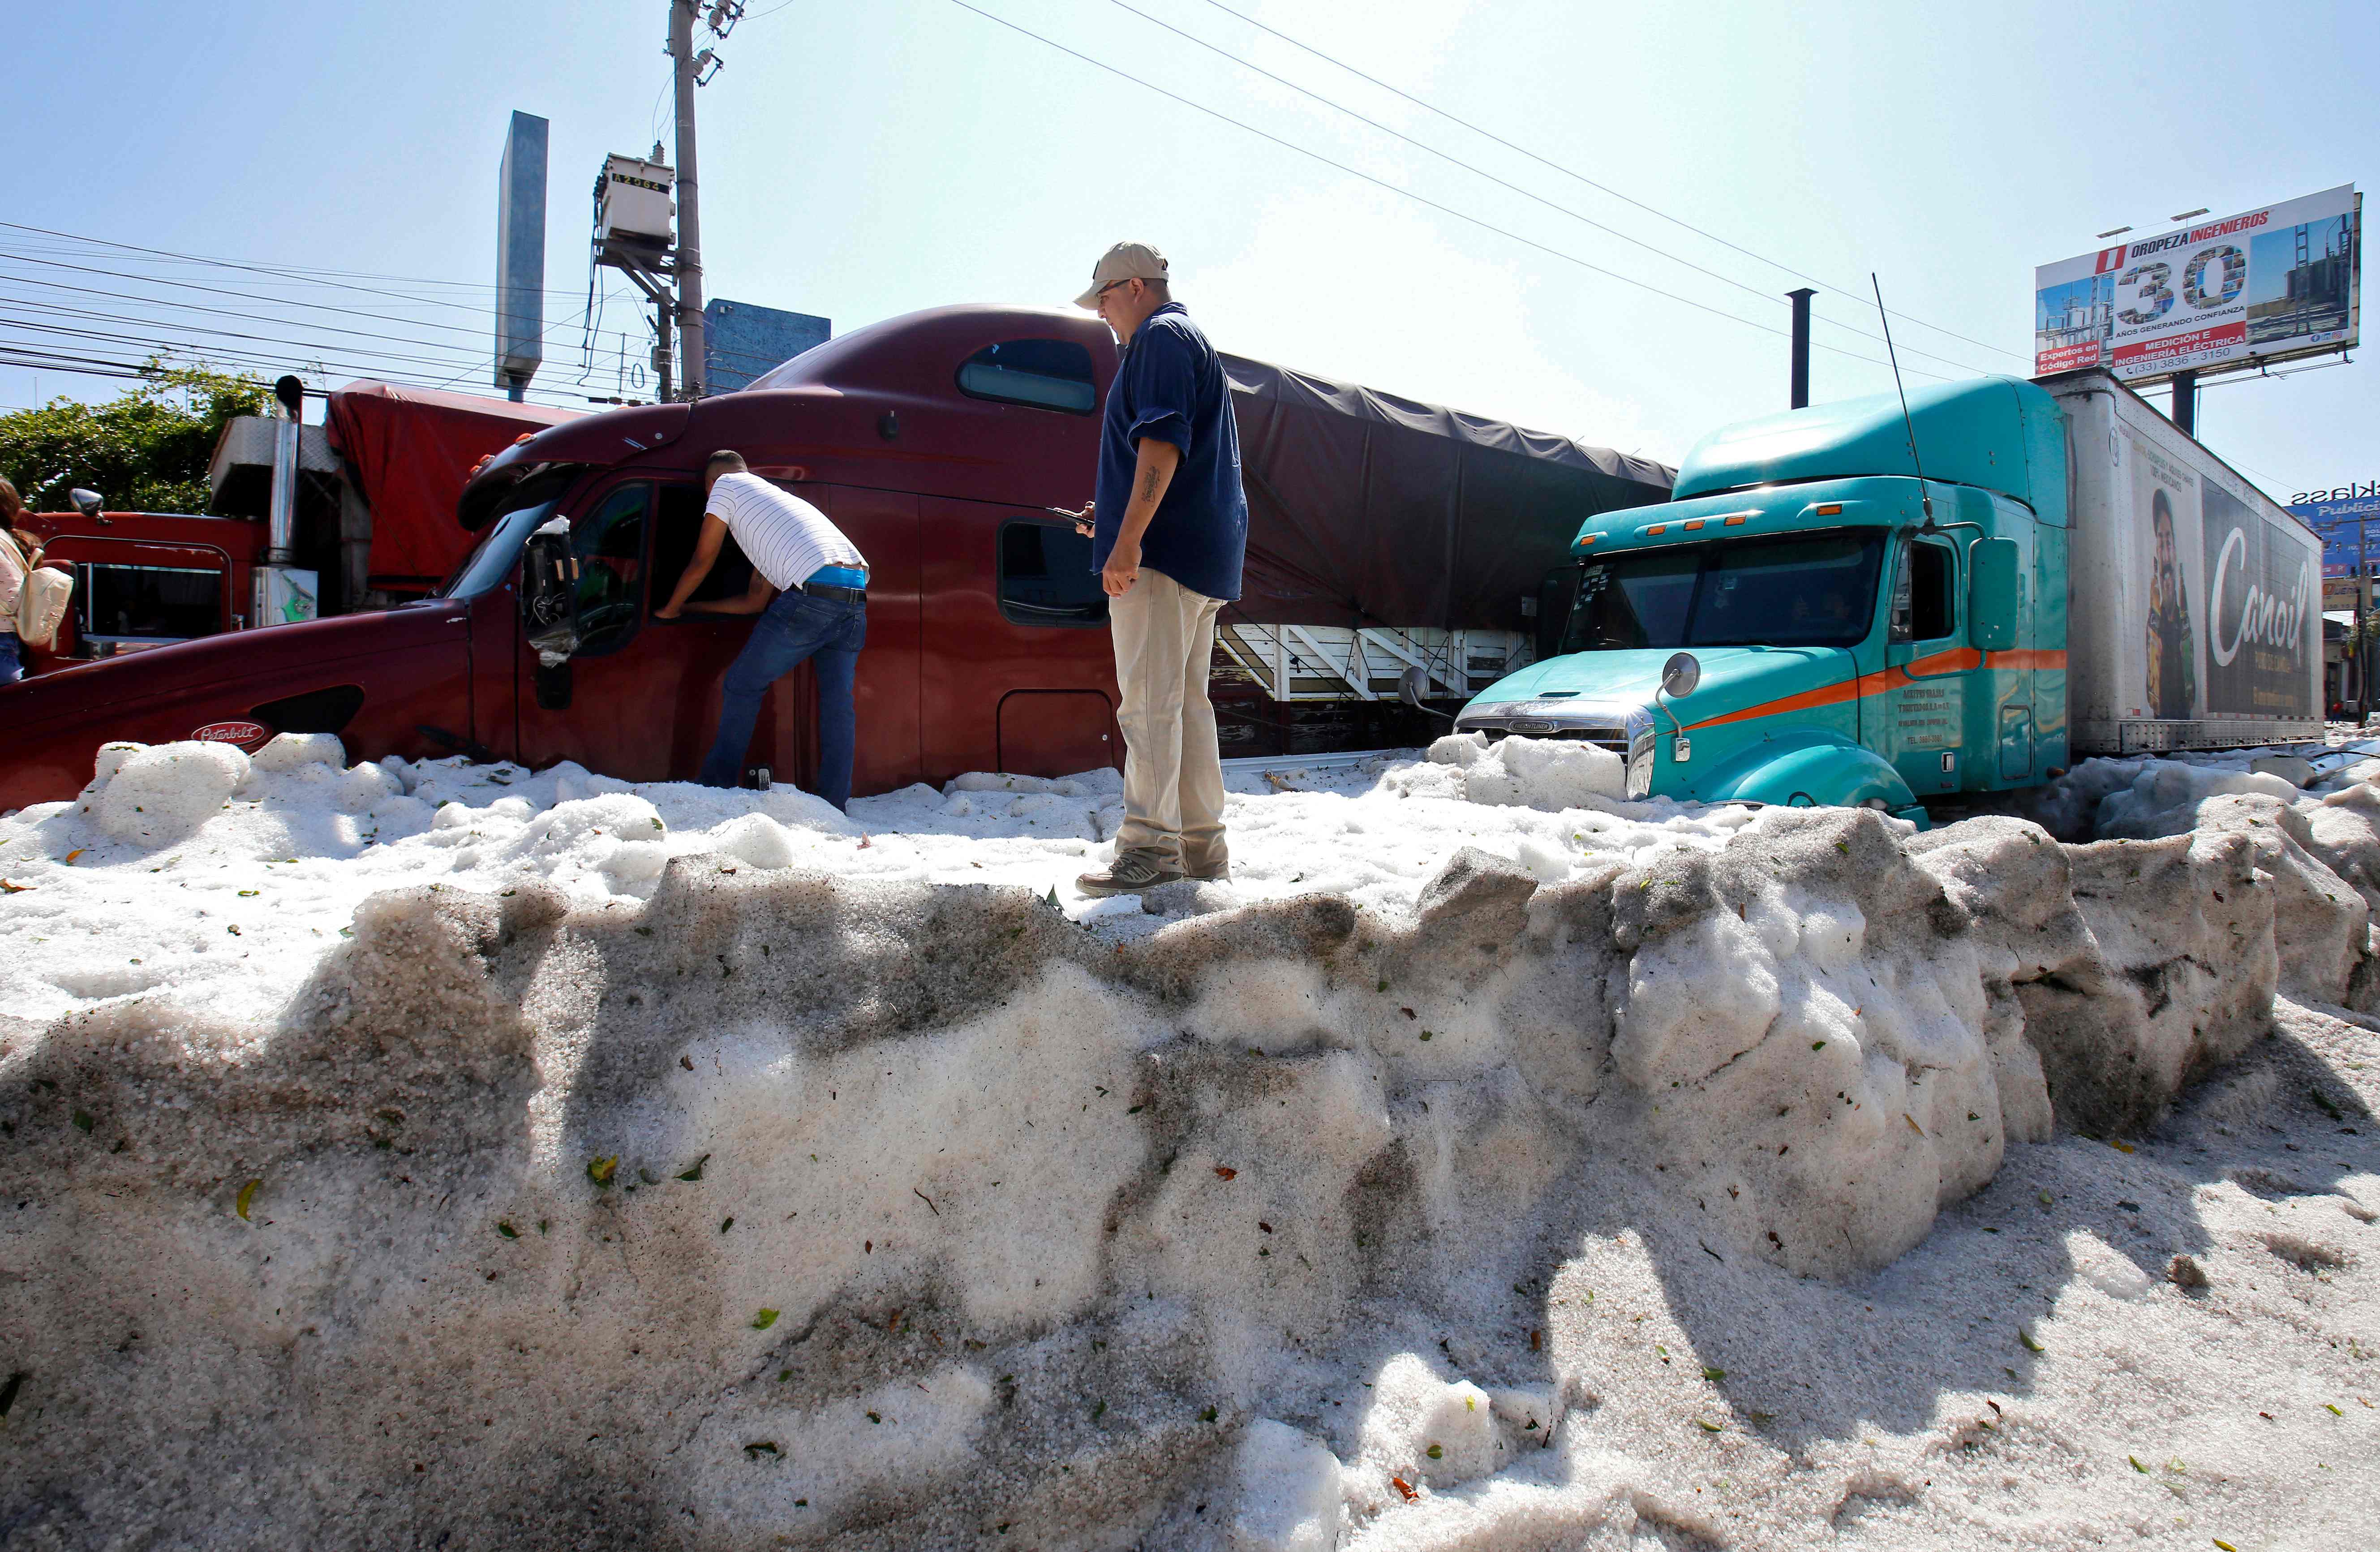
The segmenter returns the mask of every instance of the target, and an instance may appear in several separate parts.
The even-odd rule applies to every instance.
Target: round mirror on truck
[[[103,506],[103,497],[98,492],[85,488],[76,487],[69,491],[69,498],[76,509],[87,517],[96,518],[100,516]]]
[[[1691,652],[1681,651],[1674,654],[1665,662],[1661,676],[1661,688],[1670,698],[1680,698],[1692,694],[1699,684],[1700,665],[1697,658]]]
[[[1431,716],[1449,721],[1456,721],[1453,716],[1426,703],[1430,685],[1427,673],[1422,666],[1415,665],[1406,668],[1399,678],[1399,698],[1406,705],[1424,711]]]

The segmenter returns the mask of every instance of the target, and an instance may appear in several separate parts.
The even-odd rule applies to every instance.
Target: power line
[[[467,347],[451,341],[428,340],[418,336],[361,330],[316,320],[280,317],[182,300],[0,273],[0,284],[39,287],[156,309],[202,313],[246,322],[352,336],[445,352],[450,362],[474,354]],[[91,312],[98,321],[131,322],[150,327],[190,332],[202,328],[174,318],[145,318]],[[0,302],[67,313],[90,310],[65,309],[54,303],[0,293]],[[358,349],[352,344],[325,346],[314,341],[293,341],[285,336],[257,336],[277,343],[312,349]],[[540,332],[541,340],[570,325],[567,320],[557,320]],[[285,304],[268,297],[267,306],[308,304]],[[347,309],[331,309],[344,314]]]
[[[1669,213],[1556,162],[1343,62],[1330,55],[1217,0],[1206,3],[1243,22],[1428,112],[1540,164],[1699,236],[1799,279],[1811,281],[1839,295],[1854,295],[1858,288],[1842,286],[1809,274]],[[1903,313],[1906,321],[1958,340],[2021,360],[2030,359],[2022,354]]]
[[[1532,201],[1660,258],[1774,305],[1787,305],[1782,297],[1649,243],[1403,132],[1141,10],[1124,0],[1109,0],[1111,5],[1171,34],[1347,116]],[[1821,315],[1819,321],[1880,344],[1879,334]],[[1985,370],[1932,352],[1912,351],[1964,370],[1980,372]]]
[[[313,321],[263,317],[234,310],[85,287],[66,286],[38,279],[0,274],[0,284],[43,285],[139,306],[200,312],[249,322],[348,335],[446,352],[450,358],[468,353],[463,346],[452,343],[345,328]],[[189,333],[210,333],[320,349],[315,342],[292,340],[285,336],[251,335],[170,319],[121,314],[0,294],[0,305],[34,309],[56,315],[87,317],[94,321],[144,325]]]
[[[1379,178],[1067,46],[964,0],[949,0],[953,5],[1074,58],[1357,179],[1475,226],[1608,278],[1694,309],[1779,337],[1791,337],[1786,332],[1609,269]],[[1818,344],[1815,348],[1882,367],[1888,363],[1839,346]],[[1943,382],[1938,373],[1919,372]]]
[[[0,274],[0,280],[102,297],[145,307],[205,312],[252,322],[265,322],[414,346],[421,348],[455,352],[465,349],[455,344],[355,329],[318,321],[260,316],[252,312],[159,297],[71,285],[33,276]],[[297,298],[265,296],[167,278],[68,263],[0,250],[0,256],[128,281],[136,285],[195,290],[260,303],[270,308],[325,312],[468,335],[479,340],[480,330],[433,321],[371,312]],[[424,298],[429,301],[492,317],[494,309]],[[570,321],[563,317],[540,330],[541,342],[570,325]],[[188,330],[190,326],[167,320],[127,320],[162,328]],[[270,273],[260,267],[226,261],[193,261]],[[469,375],[479,367],[477,361],[454,374],[453,382]],[[309,342],[284,341],[303,348],[322,348]],[[159,253],[164,250],[136,250],[132,245],[106,244],[137,251]],[[454,358],[451,354],[447,361],[432,369],[443,371]],[[18,297],[19,305],[39,305]],[[83,239],[105,245],[106,239]]]
[[[74,363],[102,362],[113,370],[90,375],[143,378],[154,377],[145,363],[47,346],[69,342],[25,341],[0,337],[0,352],[10,358],[0,364],[42,370],[80,370]],[[329,384],[338,378],[382,382],[432,389],[443,387],[419,370],[392,369],[385,363],[363,364],[317,358],[302,362],[297,375]],[[261,382],[291,369],[286,356],[261,356],[245,351],[219,349],[192,355],[190,360]],[[155,349],[142,341],[130,341],[132,348],[169,367],[178,351]],[[85,349],[103,350],[109,347],[103,337]],[[555,394],[556,399],[580,396]]]
[[[457,380],[487,368],[486,361],[464,358],[449,348],[436,356],[223,329],[175,321],[101,313],[93,309],[51,309],[51,315],[77,321],[44,322],[31,316],[0,314],[0,325],[44,334],[94,340],[146,350],[161,350],[215,359],[234,358],[253,363],[269,373],[281,370],[294,358],[362,376],[382,376],[393,365],[400,371],[419,368]],[[121,322],[145,331],[136,335],[76,324]]]
[[[0,367],[16,367],[23,370],[118,380],[154,380],[156,369],[148,361],[137,362],[43,349],[36,346],[0,340]],[[435,391],[438,385],[405,374],[374,370],[365,374],[371,380],[403,387]],[[579,406],[567,403],[540,404],[540,407],[576,408]],[[268,369],[282,363],[269,362]]]
[[[407,318],[345,308],[294,297],[275,297],[200,285],[170,278],[68,263],[0,248],[0,256],[105,275],[143,285],[169,285],[204,291],[255,301],[271,308],[299,309],[400,323],[412,327],[476,335],[477,330],[426,319]],[[319,321],[261,317],[250,312],[126,292],[78,286],[31,276],[13,276],[0,273],[0,279],[151,307],[197,310],[253,322],[267,322],[409,345],[428,349],[450,351],[461,348],[448,343],[348,328]],[[152,249],[10,223],[0,223],[0,226],[36,232],[68,241],[105,247],[171,262],[217,266],[273,277],[297,279],[302,284],[339,284],[307,279],[309,273],[354,273],[358,272],[305,272],[301,268],[265,266]],[[623,331],[589,330],[583,309],[578,320],[560,316],[541,329],[540,338],[552,343],[554,334],[574,328],[601,339],[633,340],[630,334]],[[473,304],[435,297],[415,297],[370,287],[345,287],[426,305],[445,307],[492,318],[497,310],[487,304]],[[172,321],[128,318],[122,315],[91,314],[99,320],[140,323],[183,332],[211,332],[242,337],[230,331],[204,331]],[[730,349],[719,354],[747,362],[772,366],[779,364],[774,358]],[[267,336],[251,337],[308,349],[326,348],[318,344]],[[470,285],[474,283],[416,280],[412,277],[370,275],[417,284]],[[458,381],[480,370],[484,363],[475,361],[455,373],[448,382]],[[18,306],[43,306],[48,311],[70,310],[18,297]],[[613,293],[607,285],[601,299],[608,302]],[[437,362],[431,370],[443,370],[447,362]],[[79,257],[88,257],[77,249],[68,249]],[[563,295],[548,287],[546,295]]]
[[[279,307],[300,309],[479,336],[480,329],[370,311],[326,303],[265,296],[182,280],[151,276],[18,254],[0,254],[15,261],[160,286],[171,286]]]
[[[25,231],[73,242],[183,262],[189,262],[344,288],[431,305],[467,308],[468,304],[377,290],[322,277],[342,275],[362,279],[381,279],[409,284],[447,285],[494,291],[502,288],[492,285],[294,267],[280,267],[155,249],[14,223],[0,222],[0,229]],[[541,287],[548,296],[565,294]]]
[[[237,346],[209,346],[172,341],[159,341],[154,337],[79,327],[69,324],[44,323],[26,319],[0,319],[0,326],[71,338],[82,338],[137,347],[173,343],[179,348],[266,359],[273,358],[270,353]],[[321,357],[323,347],[312,343],[233,333],[227,331],[184,330],[165,325],[172,333],[213,333],[268,346],[279,346],[292,352]],[[432,358],[389,352],[375,353],[378,359],[443,370],[455,366],[454,356]],[[463,368],[466,372],[476,370],[481,363],[474,362]]]
[[[160,256],[139,250],[125,252],[93,252],[93,249],[104,246],[96,238],[79,243],[41,243],[11,238],[5,251],[30,257],[64,257],[79,259],[109,259],[119,262],[160,266],[254,270],[237,261],[195,256]],[[385,290],[371,293],[416,306],[447,308],[480,313],[494,311],[492,300],[459,300],[454,296],[422,295],[413,291]],[[362,272],[310,271],[295,267],[267,273],[264,278],[284,280],[294,286],[335,286],[354,290],[329,277]],[[480,283],[403,276],[372,276],[367,273],[363,277],[387,279],[407,285],[443,288],[449,291],[492,293],[501,288]],[[539,288],[545,297],[568,297],[576,293],[554,287]],[[170,277],[143,274],[142,279],[155,281]]]

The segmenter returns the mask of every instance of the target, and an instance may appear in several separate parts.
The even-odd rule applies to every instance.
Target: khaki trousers
[[[1215,717],[1207,691],[1220,601],[1184,588],[1162,573],[1143,566],[1127,594],[1110,600],[1110,617],[1121,696],[1118,720],[1126,746],[1124,782],[1125,818],[1116,836],[1117,854],[1135,849],[1149,851],[1194,874],[1209,873],[1228,862],[1222,823],[1224,792]]]

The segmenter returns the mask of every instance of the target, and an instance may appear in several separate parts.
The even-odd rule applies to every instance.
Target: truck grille
[[[1626,758],[1629,745],[1624,728],[1618,724],[1585,724],[1557,721],[1540,718],[1522,717],[1465,720],[1460,731],[1484,733],[1492,744],[1509,734],[1550,740],[1587,742]]]

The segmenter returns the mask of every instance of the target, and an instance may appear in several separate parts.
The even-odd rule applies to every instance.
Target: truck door
[[[923,532],[923,759],[930,780],[941,781],[973,769],[1055,777],[1121,763],[1123,745],[1113,718],[1117,694],[1105,596],[1090,563],[1091,545],[1063,519],[1002,503],[925,497],[920,507]]]
[[[1959,789],[1965,755],[1964,711],[1968,673],[1976,654],[1963,649],[1960,629],[1958,552],[1946,538],[1912,535],[1900,541],[1895,564],[1887,651],[1886,691],[1879,698],[1881,725],[1872,742],[1920,797]]]
[[[571,530],[572,550],[578,565],[577,601],[580,646],[565,666],[546,670],[526,639],[519,640],[512,659],[518,758],[534,769],[569,758],[597,772],[630,781],[662,781],[671,776],[674,726],[681,718],[674,698],[687,657],[720,657],[726,632],[710,623],[683,634],[648,629],[647,615],[655,521],[656,482],[631,477],[599,486],[578,502]]]
[[[2015,647],[2008,651],[1992,653],[1977,683],[1989,690],[1990,735],[1997,745],[1996,783],[1978,779],[1992,773],[1971,772],[1970,786],[2030,784],[2034,781],[2046,736],[2056,730],[2043,728],[2038,716],[2038,679],[2043,664],[2036,587],[2037,535],[2033,515],[2015,502],[1993,496],[1994,536],[2015,542],[2019,552]]]

